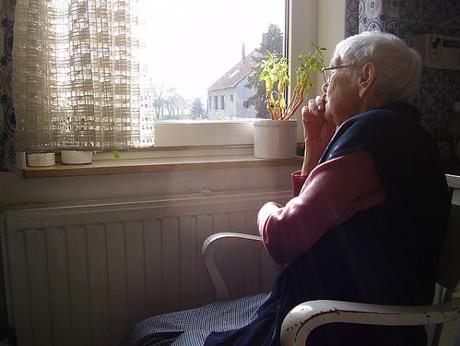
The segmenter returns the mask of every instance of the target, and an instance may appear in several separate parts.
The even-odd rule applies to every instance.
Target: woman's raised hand
[[[327,109],[326,104],[325,95],[321,96],[318,96],[314,99],[310,99],[307,106],[302,107],[302,119],[304,130],[304,136],[307,147],[314,146],[319,146],[323,151],[334,134],[336,127]]]
[[[302,107],[302,121],[304,130],[305,146],[305,153],[301,173],[303,175],[308,175],[317,164],[321,156],[336,130],[336,126],[333,122],[327,106],[326,105],[325,95],[308,100],[308,106]]]

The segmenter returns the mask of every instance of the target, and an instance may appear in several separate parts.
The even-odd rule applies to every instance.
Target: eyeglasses
[[[324,81],[324,83],[329,83],[330,79],[332,75],[335,71],[337,69],[345,68],[350,67],[356,67],[356,65],[343,65],[339,66],[336,66],[332,67],[324,68],[322,70]]]

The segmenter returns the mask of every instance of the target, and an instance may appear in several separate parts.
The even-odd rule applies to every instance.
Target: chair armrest
[[[368,304],[338,301],[324,300],[311,301],[299,304],[290,311],[284,319],[281,328],[281,345],[285,346],[300,345],[304,345],[309,335],[313,329],[322,325],[336,322],[360,324],[395,326],[406,326],[435,324],[447,322],[460,319],[460,299],[455,299],[447,303],[438,305],[416,306],[400,306]]]
[[[242,241],[254,244],[258,246],[263,245],[262,238],[259,236],[241,233],[225,232],[221,232],[212,235],[206,238],[202,246],[202,254],[204,258],[206,268],[210,276],[212,282],[216,290],[217,298],[220,300],[226,300],[230,298],[230,295],[227,287],[220,273],[217,268],[215,261],[215,253],[217,250],[218,246],[225,245],[230,245],[239,243]]]

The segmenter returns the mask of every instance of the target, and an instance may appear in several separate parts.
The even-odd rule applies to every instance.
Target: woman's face
[[[328,108],[334,123],[338,126],[346,120],[360,112],[360,100],[358,92],[358,82],[353,71],[354,67],[336,68],[332,73],[328,83],[323,84],[323,90],[326,94],[326,106]],[[348,64],[343,62],[340,56],[335,56],[331,61],[330,67],[336,67]]]

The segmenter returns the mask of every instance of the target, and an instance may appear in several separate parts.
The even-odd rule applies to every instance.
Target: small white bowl
[[[32,154],[27,154],[27,166],[32,167],[45,167],[54,166],[55,164],[55,153],[30,153]]]
[[[61,163],[64,164],[71,164],[76,165],[87,164],[91,164],[92,162],[92,151],[86,151],[66,150],[62,150],[61,153]]]

